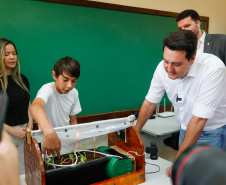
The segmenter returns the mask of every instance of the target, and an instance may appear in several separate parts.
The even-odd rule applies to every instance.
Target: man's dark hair
[[[66,56],[65,58],[62,58],[57,61],[54,66],[54,70],[56,74],[57,78],[60,75],[64,74],[62,73],[64,72],[70,76],[75,77],[78,79],[80,75],[80,65],[77,60],[76,60],[71,57]]]
[[[186,18],[190,16],[192,20],[196,22],[196,21],[200,20],[199,14],[194,10],[190,9],[186,10],[185,10],[180,13],[176,19],[176,22],[180,22],[179,21]]]
[[[189,61],[196,52],[197,48],[197,36],[192,31],[188,30],[178,30],[178,31],[171,33],[166,36],[163,41],[163,51],[165,47],[169,48],[171,50],[181,50],[179,51],[185,50],[186,52],[186,57],[188,60]]]

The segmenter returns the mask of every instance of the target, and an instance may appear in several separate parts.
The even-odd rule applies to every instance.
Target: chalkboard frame
[[[111,10],[121,11],[137,13],[144,14],[155,15],[169,17],[176,17],[180,14],[179,13],[166,11],[158,10],[143,8],[134,7],[122,5],[113,4],[100,2],[91,1],[81,0],[36,0],[39,1],[43,1],[48,2],[65,4],[72,5],[88,7],[104,9]],[[200,16],[200,20],[205,22],[205,32],[207,32],[208,34],[209,24],[209,17],[204,16]]]

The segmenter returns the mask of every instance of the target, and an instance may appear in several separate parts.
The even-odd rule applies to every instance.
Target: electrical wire
[[[158,165],[149,163],[147,162],[145,162],[145,164],[154,165],[152,166],[157,166],[158,168],[158,170],[154,172],[145,172],[146,174],[150,174],[159,172],[160,171],[160,167]],[[146,158],[149,154],[145,152],[146,155],[145,156]]]
[[[160,167],[158,165],[149,163],[147,162],[145,162],[145,164],[154,165],[152,166],[157,166],[158,168],[158,170],[154,172],[145,172],[146,174],[150,174],[159,172],[160,171]]]
[[[129,153],[133,153],[137,155],[137,156],[141,156],[145,155],[145,152],[142,154],[141,155],[136,152],[132,151],[128,151],[127,154],[128,157],[129,155]]]
[[[74,163],[75,164],[68,165],[58,164],[50,163],[45,160],[45,164],[46,163],[54,167],[57,167],[55,166],[60,167],[65,167],[66,166],[67,167],[72,166],[70,167],[75,167],[77,165],[78,157],[76,153],[73,155],[75,155],[75,159],[76,159]],[[101,154],[109,157],[122,158],[123,158],[123,157],[116,155],[112,155],[101,152],[95,151],[95,153]],[[94,153],[94,151],[92,150],[79,150],[76,152],[80,153],[78,152],[90,152]]]

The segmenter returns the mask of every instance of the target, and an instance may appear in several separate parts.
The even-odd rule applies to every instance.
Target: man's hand
[[[140,133],[142,128],[147,121],[148,119],[152,114],[156,107],[156,104],[152,103],[145,99],[140,110],[137,122],[135,128],[136,129],[138,133]]]
[[[172,179],[172,167],[173,166],[169,167],[166,169],[166,173],[167,177],[171,177]]]
[[[61,142],[54,129],[47,129],[49,130],[45,130],[43,141],[43,152],[45,155],[47,150],[47,154],[50,155],[52,154],[54,156],[56,153],[59,159],[60,158]]]
[[[189,123],[186,131],[185,136],[181,145],[180,146],[176,156],[175,161],[179,158],[179,157],[185,150],[191,146],[196,144],[202,132],[204,127],[207,120],[208,119],[201,118],[194,116],[193,116]],[[172,178],[172,167],[168,167],[166,171],[167,171],[167,176]]]

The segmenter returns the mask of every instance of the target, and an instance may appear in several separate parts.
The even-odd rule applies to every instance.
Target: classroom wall
[[[152,21],[148,19],[142,20],[134,18],[135,14],[131,17],[132,13],[119,12],[109,17],[110,24],[102,24],[101,20],[106,20],[102,16],[104,11],[108,14],[114,13],[114,11],[104,10],[97,10],[101,12],[96,14],[94,9],[90,8],[84,12],[84,8],[68,5],[32,0],[0,0],[0,37],[5,37],[10,39],[15,42],[18,50],[21,67],[21,72],[27,76],[30,81],[31,93],[31,101],[33,100],[39,88],[44,84],[52,81],[51,73],[54,63],[62,56],[71,56],[77,59],[82,65],[82,74],[76,87],[80,94],[80,99],[83,110],[81,115],[127,110],[140,108],[144,98],[148,90],[153,72],[159,62],[162,58],[162,40],[167,33],[177,29],[174,18],[158,16],[158,21]],[[159,8],[156,1],[155,6],[151,4],[151,0],[130,0],[125,1],[119,0],[102,0],[102,2],[115,3],[130,6],[177,12],[186,8],[182,7],[177,11],[173,5],[175,0],[171,4],[162,2],[162,7],[161,9],[161,0],[158,0]],[[129,20],[134,29],[124,30],[125,23],[119,30],[116,25],[112,24],[114,20],[117,25],[121,21],[124,14],[129,15],[125,22]],[[111,36],[107,36],[111,40],[106,39],[105,30],[109,30],[115,35],[115,30],[123,32],[120,37],[116,36],[117,40]],[[140,14],[141,17],[149,17],[152,19],[150,15]],[[92,12],[98,16],[94,22]],[[135,47],[128,49],[124,44],[128,42],[130,47]],[[109,44],[110,41],[117,44],[117,47]],[[225,24],[221,19],[221,24],[219,23],[216,27]],[[152,48],[143,49],[146,45]],[[141,27],[144,33],[139,33]],[[209,15],[200,13],[203,16],[211,16]],[[132,71],[137,71],[134,76]],[[126,39],[124,42],[119,38]],[[85,23],[90,20],[90,24]],[[132,30],[132,35],[128,33]],[[136,29],[138,24],[140,28]],[[222,31],[217,33],[226,33]],[[163,4],[166,6],[164,10]],[[167,22],[163,20],[169,19]],[[150,32],[158,32],[152,34]],[[141,24],[145,25],[142,28]],[[151,37],[151,42],[148,41]],[[98,47],[101,43],[101,48]],[[127,49],[125,53],[124,48]],[[81,13],[82,15],[76,14]]]
[[[201,16],[206,16],[210,18],[209,21],[209,33],[217,33],[226,34],[226,13],[225,9],[226,5],[226,1],[224,0],[192,0],[156,0],[105,0],[93,0],[95,1],[108,3],[115,4],[145,8],[160,10],[174,12],[179,13],[184,10],[187,9],[193,9],[197,11]]]
[[[55,62],[60,58],[66,56],[70,56],[78,60],[81,65],[81,75],[76,86],[79,92],[79,97],[83,111],[78,115],[85,115],[127,110],[136,109],[140,108],[150,85],[151,78],[157,65],[162,59],[162,41],[166,34],[178,29],[175,23],[175,18],[169,17],[108,10],[69,5],[32,0],[0,0],[0,37],[5,37],[11,40],[16,44],[21,67],[21,73],[28,77],[30,83],[31,101],[35,98],[37,92],[43,84],[53,81],[51,74]],[[165,104],[169,104],[168,100]]]

